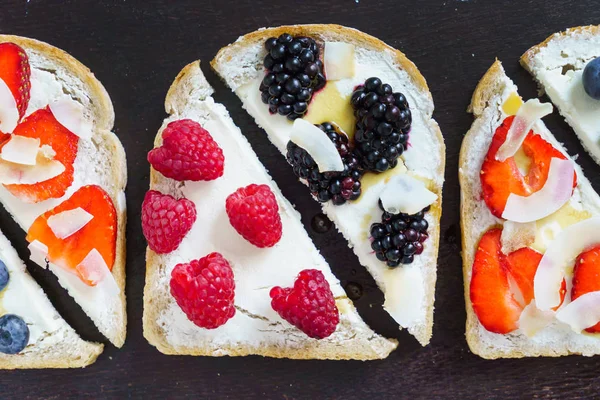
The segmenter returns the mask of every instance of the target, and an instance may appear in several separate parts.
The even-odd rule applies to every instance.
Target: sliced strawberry
[[[523,308],[511,293],[508,277],[508,271],[506,258],[501,251],[501,229],[492,229],[484,234],[479,243],[473,266],[470,287],[470,298],[475,312],[480,322],[488,331],[503,334],[511,332],[518,328],[518,320]]]
[[[534,289],[533,284],[536,271],[539,264],[543,256],[541,253],[529,248],[521,248],[506,256],[509,273],[517,285],[521,293],[524,302],[524,306],[528,305],[534,298]]]
[[[27,54],[21,47],[13,43],[0,43],[0,77],[6,84],[11,91],[15,99],[19,113],[19,118],[23,117],[27,109],[30,97],[30,68]]]
[[[77,155],[79,138],[58,122],[48,107],[36,111],[30,115],[18,125],[13,134],[34,138],[39,138],[42,145],[49,145],[56,153],[54,159],[60,161],[65,167],[65,171],[60,175],[46,181],[30,185],[5,185],[9,192],[23,201],[30,203],[37,203],[52,198],[61,198],[73,182],[74,169],[73,165]]]
[[[536,271],[543,255],[535,250],[528,248],[522,248],[508,255],[503,254],[501,250],[501,239],[502,229],[494,228],[485,233],[480,241],[473,266],[470,288],[470,297],[476,314],[480,322],[488,331],[504,334],[514,331],[518,328],[518,321],[522,311],[534,298],[533,284]],[[566,284],[563,280],[562,298],[564,299],[564,288]],[[511,280],[515,283],[517,287],[511,287]]]
[[[600,245],[593,248],[584,252],[578,256],[574,268],[573,284],[571,293],[573,301],[582,295],[591,292],[600,290]],[[593,333],[600,333],[600,323],[599,323],[585,330],[588,332]]]
[[[494,216],[501,218],[508,198],[511,193],[522,196],[527,196],[540,190],[546,182],[552,158],[567,159],[563,154],[540,136],[530,130],[522,146],[523,151],[532,161],[528,172],[525,176],[520,172],[513,156],[501,163],[495,159],[497,151],[505,141],[509,129],[515,116],[505,118],[501,126],[497,128],[482,167],[480,176],[483,194],[483,199]],[[574,188],[577,183],[577,177],[575,172],[574,177]]]
[[[84,186],[77,191],[67,200],[55,208],[43,214],[35,220],[28,232],[27,239],[30,243],[37,240],[49,247],[48,260],[62,268],[69,269],[78,274],[87,284],[92,285],[91,281],[86,281],[79,272],[77,267],[89,253],[92,249],[96,249],[102,256],[111,271],[115,260],[117,225],[117,214],[111,198],[100,186]],[[92,220],[80,230],[74,234],[64,239],[58,239],[48,225],[47,221],[50,216],[66,211],[74,209],[80,207],[94,216]]]
[[[1,150],[4,144],[10,139],[11,135],[0,132],[0,150]]]

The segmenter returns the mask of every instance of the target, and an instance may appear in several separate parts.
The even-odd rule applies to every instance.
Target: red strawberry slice
[[[573,301],[582,295],[591,292],[600,290],[600,245],[593,248],[584,252],[578,256],[574,268],[573,285],[571,294]],[[600,323],[599,323],[585,330],[588,332],[593,333],[600,333]]]
[[[1,150],[4,144],[10,139],[11,135],[0,132],[0,150]]]
[[[73,182],[74,169],[73,165],[77,155],[79,138],[58,122],[48,107],[36,111],[30,115],[18,125],[13,134],[34,138],[39,138],[41,145],[49,145],[56,153],[54,159],[61,162],[65,167],[65,171],[60,175],[46,181],[30,185],[19,184],[15,185],[5,185],[9,192],[23,201],[29,203],[37,203],[52,198],[61,198]]]
[[[483,163],[480,176],[483,194],[483,199],[494,216],[501,218],[508,198],[511,193],[522,196],[527,196],[540,190],[544,185],[548,177],[551,158],[567,159],[563,154],[540,136],[530,131],[527,136],[522,146],[525,153],[531,160],[531,165],[527,174],[523,175],[519,170],[513,156],[501,163],[495,159],[497,151],[505,141],[509,129],[515,116],[510,116],[505,119],[502,124],[496,131],[487,154]],[[574,188],[577,184],[577,177],[575,172],[574,177]]]
[[[518,329],[518,321],[522,311],[534,298],[533,282],[537,268],[543,255],[529,248],[522,248],[508,255],[503,254],[501,250],[501,239],[502,229],[494,228],[485,233],[479,243],[472,270],[470,289],[470,298],[475,312],[482,325],[490,332],[505,334]],[[560,298],[564,299],[566,283],[564,280]],[[511,287],[511,280],[515,283],[517,287]]]
[[[470,287],[470,298],[476,315],[481,323],[488,331],[503,334],[511,332],[518,328],[518,320],[524,307],[515,298],[511,292],[508,277],[508,261],[501,251],[501,229],[493,229],[485,233],[479,243],[473,266]]]
[[[71,197],[55,208],[38,217],[28,231],[27,238],[29,242],[37,240],[48,246],[49,252],[47,257],[49,261],[63,268],[71,270],[82,278],[89,286],[94,282],[85,280],[76,267],[81,263],[91,250],[96,249],[102,256],[108,267],[112,270],[115,261],[116,253],[117,215],[113,202],[107,193],[97,185],[80,187]],[[64,239],[57,238],[47,223],[49,217],[79,207],[94,216],[92,220],[80,230],[74,234]]]
[[[21,47],[13,43],[0,43],[0,77],[6,84],[15,98],[20,118],[23,117],[27,109],[30,97],[30,68],[27,54]]]

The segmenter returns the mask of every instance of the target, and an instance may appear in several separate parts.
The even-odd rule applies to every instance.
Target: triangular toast
[[[76,156],[72,162],[73,170],[73,180],[60,195],[53,195],[35,203],[14,194],[8,186],[0,185],[0,202],[26,233],[37,218],[63,204],[83,187],[92,185],[99,188],[113,206],[116,223],[111,223],[109,228],[114,234],[116,244],[112,244],[113,265],[105,265],[112,270],[111,284],[114,290],[109,295],[99,289],[102,285],[91,286],[86,284],[74,273],[52,263],[48,266],[58,275],[59,282],[70,294],[94,323],[102,334],[118,347],[123,345],[126,335],[125,264],[125,241],[126,207],[124,190],[126,185],[127,175],[125,152],[119,140],[111,130],[114,123],[114,111],[110,98],[105,89],[88,68],[67,53],[44,42],[18,36],[0,35],[0,43],[12,43],[18,45],[26,54],[31,74],[29,81],[32,90],[27,109],[14,130],[4,133],[8,134],[16,132],[26,123],[34,119],[32,115],[51,115],[58,119],[49,106],[65,100],[83,115],[81,123],[73,126],[89,133],[89,138],[80,133],[67,132],[70,143],[77,139],[76,146],[63,145],[64,151],[73,151]],[[38,185],[12,185],[27,191],[32,187],[50,187],[53,178]],[[93,235],[88,232],[86,238],[87,243],[103,242]],[[42,132],[46,129],[31,129],[27,132]],[[63,121],[61,131],[71,131],[63,125],[68,123]],[[62,253],[66,257],[74,253],[70,250]],[[60,136],[54,133],[49,141]],[[89,200],[89,196],[82,196],[84,201]],[[108,237],[101,233],[102,239]]]
[[[462,248],[466,309],[467,313],[466,334],[469,346],[474,353],[488,359],[542,356],[559,356],[573,354],[593,355],[600,353],[600,339],[595,335],[576,333],[568,326],[559,322],[551,311],[547,320],[537,329],[526,335],[521,320],[517,329],[507,333],[493,333],[484,327],[474,310],[471,295],[472,271],[476,253],[481,247],[481,238],[492,229],[503,227],[507,229],[507,221],[493,216],[483,198],[481,179],[483,173],[482,166],[496,130],[507,116],[513,115],[522,103],[515,84],[507,77],[500,62],[496,61],[480,81],[472,97],[469,111],[475,116],[475,121],[463,141],[460,156],[460,164]],[[580,167],[575,164],[577,183],[572,197],[560,210],[546,218],[535,222],[535,241],[524,247],[544,253],[549,245],[542,240],[542,248],[538,247],[539,234],[546,234],[554,221],[560,215],[568,214],[569,218],[559,219],[558,231],[552,231],[555,236],[561,229],[580,221],[600,214],[600,198],[584,175]],[[571,159],[564,148],[539,119],[532,129],[567,159]],[[483,287],[481,293],[493,296],[491,288]],[[571,293],[571,283],[566,285],[565,293]],[[524,268],[524,264],[516,264],[516,268]],[[570,301],[570,297],[566,297],[563,305]]]
[[[206,80],[197,61],[186,66],[178,75],[166,96],[165,107],[169,116],[157,134],[155,145],[160,146],[162,142],[162,133],[167,124],[175,120],[190,119],[199,123],[207,130],[222,149],[225,161],[224,175],[209,182],[175,181],[152,169],[150,188],[176,198],[184,197],[194,202],[197,214],[196,221],[177,249],[167,254],[158,254],[148,248],[146,258],[147,264],[143,324],[145,338],[165,354],[216,356],[241,356],[253,354],[281,358],[310,359],[355,359],[364,360],[384,358],[397,347],[397,342],[383,338],[372,331],[362,320],[341,286],[303,228],[298,214],[285,198],[258,159],[246,139],[234,124],[224,106],[215,102],[211,96],[213,90]],[[175,265],[203,257],[212,252],[221,252],[231,265],[235,279],[235,315],[223,325],[215,329],[207,329],[197,326],[188,319],[171,294],[169,282]],[[340,314],[340,322],[332,335],[320,340],[311,338],[281,318],[271,307],[269,289],[275,285],[290,286],[298,273],[305,268],[320,269],[331,286]],[[225,213],[225,199],[238,188],[254,183],[268,185],[276,196],[284,232],[279,242],[272,248],[256,248],[233,230]]]
[[[234,43],[221,49],[211,64],[214,69],[243,102],[243,106],[266,132],[270,140],[285,157],[293,123],[281,115],[269,114],[269,106],[261,101],[260,86],[266,71],[264,61],[267,51],[265,47],[266,40],[288,34],[297,39],[309,38],[315,40],[321,62],[328,48],[351,45],[349,55],[338,67],[348,66],[352,76],[327,82],[322,90],[317,87],[308,105],[308,111],[302,118],[314,124],[329,122],[339,126],[348,134],[351,148],[356,148],[352,134],[356,123],[350,101],[353,89],[371,77],[378,77],[395,91],[403,93],[408,101],[412,115],[412,127],[397,167],[390,161],[391,168],[382,173],[367,172],[361,179],[362,193],[358,199],[351,199],[342,205],[334,205],[332,199],[322,203],[324,213],[331,219],[353,249],[360,262],[372,275],[385,296],[384,308],[400,325],[414,335],[422,345],[428,344],[432,333],[442,188],[445,163],[445,145],[439,128],[432,116],[434,105],[425,80],[417,68],[404,54],[375,38],[357,30],[337,25],[316,25],[285,26],[261,29],[241,37]],[[382,220],[382,212],[378,206],[379,195],[389,180],[406,171],[405,166],[409,173],[425,180],[428,187],[438,197],[424,217],[429,223],[429,240],[423,243],[424,254],[408,257],[409,261],[395,260],[393,267],[378,259],[370,241],[370,227]]]
[[[582,74],[587,64],[594,59],[600,57],[600,25],[591,25],[567,29],[566,31],[554,34],[541,43],[528,50],[520,59],[522,66],[530,72],[539,84],[541,91],[545,92],[556,106],[563,117],[574,130],[584,147],[596,162],[600,164],[600,100],[596,100],[587,95],[582,84]]]
[[[54,308],[43,291],[29,274],[16,252],[6,237],[0,231],[0,260],[7,267],[9,274],[8,284],[0,293],[0,316],[8,314],[18,315],[27,324],[29,331],[29,338],[28,345],[23,350],[16,354],[4,354],[0,352],[0,369],[64,368],[71,368],[84,367],[94,362],[103,349],[103,345],[84,341],[78,335],[60,316]]]

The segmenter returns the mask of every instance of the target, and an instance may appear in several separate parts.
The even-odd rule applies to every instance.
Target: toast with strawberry
[[[473,95],[469,111],[473,113],[475,121],[463,141],[460,155],[461,215],[464,281],[467,314],[466,335],[469,346],[474,353],[488,359],[579,354],[588,356],[600,354],[600,336],[596,333],[600,315],[600,266],[598,255],[600,240],[600,199],[579,167],[540,120],[552,111],[552,106],[535,100],[524,102],[518,94],[516,85],[507,77],[500,62],[496,61],[480,81]]]
[[[16,36],[0,35],[0,202],[27,234],[32,259],[43,268],[50,268],[57,276],[59,281],[107,339],[119,348],[124,344],[126,333],[125,280],[125,228],[126,210],[124,190],[126,183],[126,159],[121,143],[112,131],[114,120],[113,106],[105,89],[89,70],[67,53],[40,41]]]
[[[386,358],[398,343],[379,336],[364,323],[340,284],[302,226],[299,214],[283,196],[224,107],[210,97],[213,91],[202,73],[199,61],[185,67],[176,78],[166,97],[165,108],[169,115],[159,131],[148,159],[152,166],[150,188],[142,206],[142,227],[148,242],[143,324],[145,338],[163,354],[227,356],[258,355],[281,358],[306,359],[351,359],[366,360]]]

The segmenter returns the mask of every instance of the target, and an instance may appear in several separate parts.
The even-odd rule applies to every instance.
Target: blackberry
[[[428,224],[424,217],[425,213],[429,210],[429,206],[422,211],[414,215],[402,214],[393,214],[383,211],[382,219],[382,223],[375,223],[370,226],[370,235],[372,239],[371,247],[378,259],[386,263],[390,268],[394,268],[401,264],[409,264],[414,261],[414,257],[421,254],[424,250],[423,243],[428,239]],[[383,210],[383,208],[380,201],[379,206]]]
[[[290,141],[287,145],[287,160],[292,165],[295,175],[307,181],[312,194],[321,202],[331,201],[336,205],[340,205],[349,200],[355,200],[361,195],[361,182],[362,172],[359,167],[359,162],[350,147],[348,138],[344,133],[339,131],[331,123],[324,123],[318,126],[336,146],[344,165],[344,171],[338,172],[320,172],[316,163],[307,151]]]
[[[319,49],[317,44],[313,39],[306,37],[294,37],[285,33],[276,38],[270,38],[265,41],[265,48],[268,52],[264,59],[264,66],[267,72],[260,85],[261,101],[269,106],[269,111],[273,114],[278,113],[292,120],[302,117],[307,111],[309,103],[315,90],[322,88],[326,82],[322,62],[319,58]]]
[[[366,80],[364,84],[357,87],[352,94],[351,102],[357,122],[354,138],[357,152],[365,169],[378,172],[382,172],[395,167],[399,156],[406,150],[412,119],[411,113],[408,102],[403,94],[398,92],[394,93],[392,87],[388,84],[384,84],[379,78],[373,77]]]

